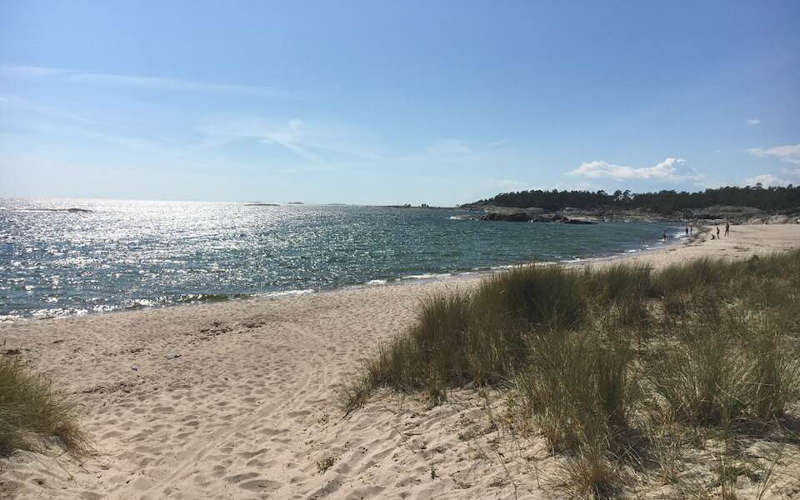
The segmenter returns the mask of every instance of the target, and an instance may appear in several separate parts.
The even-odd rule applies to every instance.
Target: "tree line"
[[[664,190],[657,192],[633,193],[629,190],[618,190],[611,194],[601,190],[595,192],[587,191],[531,190],[505,193],[465,206],[486,205],[521,208],[536,207],[551,211],[564,209],[568,207],[582,209],[615,208],[622,209],[641,209],[662,214],[667,214],[690,209],[700,209],[720,205],[752,207],[767,211],[782,211],[800,208],[800,186],[772,187],[764,188],[760,183],[754,186],[738,187],[730,186],[695,192]]]

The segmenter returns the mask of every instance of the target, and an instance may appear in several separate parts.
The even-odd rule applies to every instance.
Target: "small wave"
[[[177,303],[206,303],[223,302],[235,299],[241,299],[250,297],[252,295],[244,294],[188,294],[180,297],[172,302]]]
[[[17,316],[18,319],[23,319],[26,317],[38,319],[65,318],[75,316],[82,316],[88,314],[90,310],[83,308],[43,308],[31,312],[29,316]]]
[[[498,270],[506,270],[513,269],[520,266],[520,264],[504,264],[506,265],[502,265],[492,266],[488,268],[493,271]]]
[[[289,290],[283,291],[269,292],[257,294],[257,296],[262,297],[274,297],[272,298],[287,296],[298,296],[313,293],[316,291],[313,289],[299,289],[295,290]]]
[[[401,279],[406,280],[424,280],[440,278],[452,276],[452,273],[425,273],[421,274],[417,274],[413,275],[402,276]]]
[[[366,285],[384,285],[388,283],[388,280],[384,279],[374,279],[367,282]]]

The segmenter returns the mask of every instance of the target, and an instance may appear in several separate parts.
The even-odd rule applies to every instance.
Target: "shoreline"
[[[403,397],[380,392],[368,405],[346,419],[341,416],[339,388],[380,345],[413,325],[421,299],[430,294],[477,286],[486,273],[386,286],[368,286],[271,299],[240,300],[0,324],[3,347],[48,376],[76,402],[96,452],[81,462],[57,453],[48,456],[21,451],[0,460],[0,496],[75,498],[136,498],[345,497],[513,497],[517,484],[524,496],[547,497],[547,485],[538,486],[537,476],[524,468],[507,471],[496,456],[479,456],[469,442],[458,438],[467,420],[477,424],[486,421],[486,403],[469,388],[448,393],[448,403],[428,410],[414,395]],[[734,226],[731,238],[713,241],[703,232],[692,242],[578,265],[601,266],[619,262],[643,263],[657,269],[696,258],[715,257],[738,259],[800,247],[800,225]],[[500,437],[494,429],[484,435]]]
[[[19,316],[15,317],[0,315],[0,326],[21,322],[59,320],[101,315],[157,310],[188,306],[196,306],[244,301],[277,300],[304,295],[334,293],[345,290],[390,286],[400,286],[437,281],[447,281],[489,276],[513,267],[538,264],[574,266],[627,258],[631,256],[663,251],[670,247],[679,246],[691,243],[700,234],[701,228],[698,228],[698,233],[688,238],[682,236],[672,237],[666,241],[658,240],[640,249],[628,249],[623,252],[580,258],[566,259],[551,261],[531,261],[512,264],[502,264],[486,268],[438,273],[425,273],[418,275],[409,275],[370,280],[366,282],[343,285],[337,288],[280,290],[271,292],[239,293],[227,294],[186,293],[181,296],[199,296],[204,298],[197,300],[184,300],[155,305],[110,306],[99,310],[90,310],[69,314]],[[137,300],[150,302],[151,299],[142,298]],[[678,224],[673,221],[670,225]]]

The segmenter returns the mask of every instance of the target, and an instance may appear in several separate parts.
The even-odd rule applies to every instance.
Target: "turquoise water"
[[[61,316],[264,294],[299,293],[363,284],[373,285],[446,274],[478,271],[536,260],[569,260],[637,251],[656,245],[664,229],[676,234],[679,228],[649,223],[606,223],[595,225],[576,225],[470,221],[451,219],[465,211],[345,206],[248,206],[242,203],[165,202],[86,200],[0,200],[0,319]],[[92,212],[61,211],[75,206]]]

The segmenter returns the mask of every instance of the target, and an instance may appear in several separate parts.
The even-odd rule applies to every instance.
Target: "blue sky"
[[[503,191],[538,188],[634,189],[699,189],[723,185],[800,183],[800,2],[470,2],[141,2],[5,2],[0,3],[0,196],[244,201],[449,204],[471,201]]]

